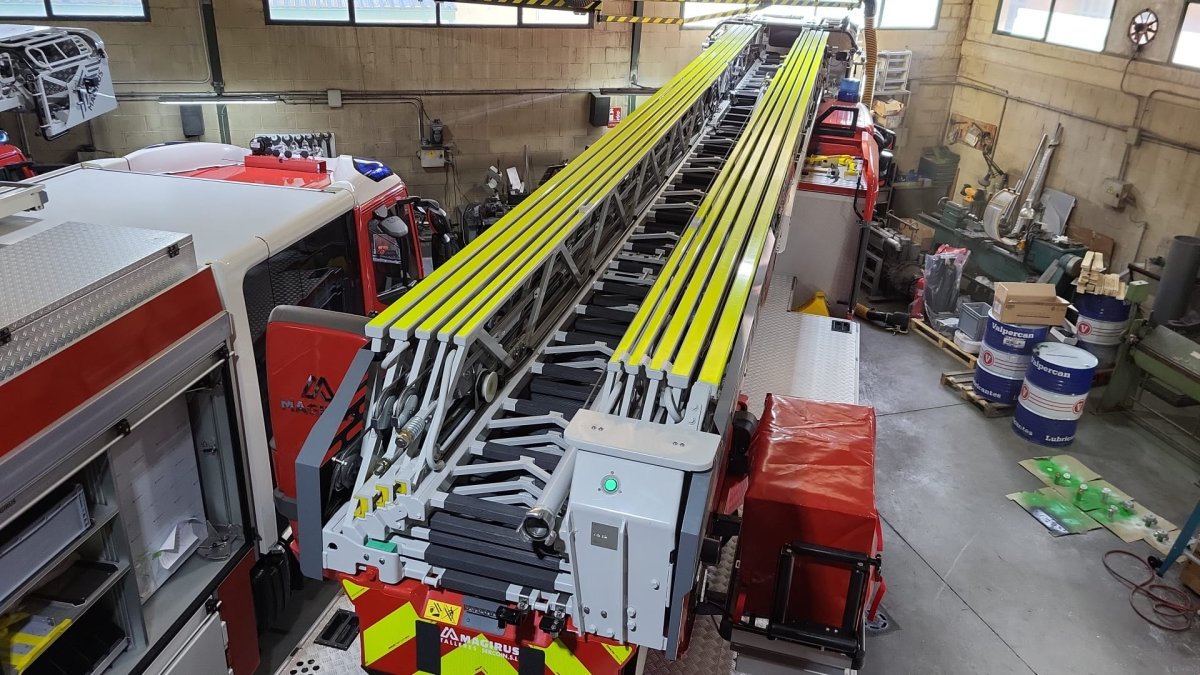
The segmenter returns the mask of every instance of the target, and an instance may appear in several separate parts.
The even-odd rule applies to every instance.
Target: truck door
[[[262,398],[266,400],[266,329],[271,310],[280,305],[302,306],[364,316],[362,267],[355,237],[355,218],[353,212],[348,212],[313,231],[283,250],[273,252],[263,261],[248,270],[243,281],[243,290]]]
[[[369,210],[363,209],[358,216],[360,226],[358,231],[363,238],[370,257],[370,265],[364,265],[364,280],[365,304],[369,311],[382,311],[426,275],[417,223],[410,205],[399,206],[394,202]]]

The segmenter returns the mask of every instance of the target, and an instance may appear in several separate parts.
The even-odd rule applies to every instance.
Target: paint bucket
[[[1015,404],[1035,346],[1047,339],[1049,327],[1005,323],[998,320],[993,312],[989,312],[982,343],[976,365],[973,388],[976,393],[988,400],[1005,404]]]
[[[1093,294],[1080,293],[1075,296],[1073,303],[1079,315],[1076,325],[1076,332],[1079,345],[1096,356],[1100,366],[1107,367],[1115,363],[1117,353],[1131,315],[1131,305],[1112,297]]]
[[[1081,348],[1057,343],[1044,343],[1035,348],[1014,414],[1013,429],[1020,436],[1032,442],[1049,447],[1064,447],[1073,442],[1098,363],[1097,356]]]

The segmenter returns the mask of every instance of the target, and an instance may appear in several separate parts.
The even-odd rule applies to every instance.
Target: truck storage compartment
[[[45,568],[60,553],[90,527],[91,521],[83,489],[80,485],[74,485],[45,513],[34,512],[28,513],[6,529],[17,530],[11,538],[0,533],[0,599],[6,599],[39,570]]]
[[[197,270],[189,236],[135,228],[67,223],[3,247],[0,268],[0,296],[31,300],[0,314],[0,331],[7,328],[12,338],[0,347],[0,408],[13,414],[0,427],[0,673],[105,673],[117,675],[147,672],[161,649],[175,637],[191,642],[200,626],[184,626],[188,617],[207,610],[219,587],[237,570],[249,580],[247,524],[251,514],[246,485],[248,481],[230,353],[231,320],[221,305],[212,270]],[[224,661],[224,648],[211,653]]]

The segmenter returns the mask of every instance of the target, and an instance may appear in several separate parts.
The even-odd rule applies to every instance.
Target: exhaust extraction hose
[[[872,105],[876,75],[877,57],[878,53],[876,35],[876,4],[875,0],[864,0],[864,36],[866,55],[865,71],[863,81],[862,101],[869,110]]]

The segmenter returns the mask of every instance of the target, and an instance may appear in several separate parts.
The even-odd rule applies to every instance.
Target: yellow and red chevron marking
[[[507,627],[501,636],[467,628],[461,614],[464,603],[461,594],[431,588],[411,579],[394,585],[381,583],[364,575],[341,577],[343,588],[354,605],[359,621],[363,667],[370,673],[380,675],[431,675],[429,659],[436,650],[437,672],[443,675],[517,675],[522,658],[544,663],[543,675],[618,675],[634,656],[634,648],[592,636],[580,636],[566,630],[556,639],[536,628],[541,614],[534,613],[524,625]]]

